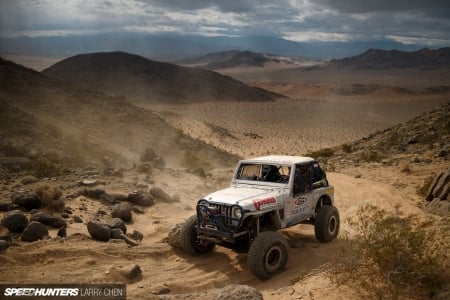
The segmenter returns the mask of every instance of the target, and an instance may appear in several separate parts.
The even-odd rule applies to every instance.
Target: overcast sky
[[[408,44],[415,44],[433,47],[450,46],[450,0],[258,0],[245,0],[239,1],[225,0],[119,0],[0,0],[0,37],[10,37],[24,35],[33,37],[42,36],[90,35],[100,33],[128,32],[157,33],[170,32],[189,35],[218,36],[270,36],[279,37],[294,41],[338,41],[381,40],[386,39]]]

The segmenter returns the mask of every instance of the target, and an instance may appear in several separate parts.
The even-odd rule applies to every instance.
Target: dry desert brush
[[[450,241],[449,222],[431,226],[424,226],[416,216],[401,217],[397,214],[392,214],[372,206],[364,206],[359,209],[357,215],[349,221],[351,232],[343,235],[342,240],[342,246],[333,258],[327,269],[327,273],[332,282],[338,285],[343,284],[354,287],[364,297],[371,299],[422,299],[432,294],[443,286],[450,278],[449,263],[447,255]]]
[[[59,188],[55,187],[51,187],[47,185],[42,185],[37,188],[35,192],[43,207],[47,207],[48,208],[56,211],[60,211],[64,208],[65,204],[65,202],[63,198],[61,198],[62,194],[61,190]]]

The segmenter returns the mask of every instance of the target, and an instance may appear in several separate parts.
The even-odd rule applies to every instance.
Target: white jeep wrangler
[[[248,266],[254,275],[261,279],[268,279],[285,268],[288,255],[288,243],[277,230],[303,223],[314,225],[316,239],[321,242],[329,242],[335,239],[339,231],[340,221],[338,211],[334,205],[334,187],[328,184],[325,172],[313,158],[296,156],[266,156],[257,158],[240,161],[235,171],[230,187],[213,193],[198,201],[196,208],[197,214],[189,218],[183,225],[180,232],[180,243],[185,252],[192,254],[203,254],[211,251],[216,244],[230,248],[248,251]]]

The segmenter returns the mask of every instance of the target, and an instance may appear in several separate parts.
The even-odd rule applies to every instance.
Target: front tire
[[[205,254],[211,252],[216,245],[213,243],[203,244],[198,240],[197,235],[195,228],[198,222],[196,214],[188,218],[182,226],[180,230],[180,238],[179,236],[181,248],[187,253],[193,255]]]
[[[252,243],[249,249],[247,262],[250,270],[255,276],[262,280],[269,279],[284,269],[288,258],[288,245],[285,239],[278,232],[268,231],[259,234]]]
[[[340,224],[340,219],[338,211],[336,207],[329,205],[323,205],[319,210],[315,222],[315,234],[316,238],[319,242],[326,243],[333,241],[337,236],[339,232]]]

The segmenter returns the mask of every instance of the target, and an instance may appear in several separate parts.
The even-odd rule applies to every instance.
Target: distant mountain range
[[[251,66],[258,67],[262,67],[268,63],[282,63],[301,66],[317,64],[319,61],[303,58],[298,58],[294,57],[269,54],[258,53],[250,51],[232,50],[228,51],[224,51],[207,54],[207,55],[197,58],[178,61],[175,63],[183,65],[201,67],[214,70],[215,69],[232,68],[242,66],[247,67]]]
[[[80,87],[103,92],[109,95],[123,96],[132,101],[144,103],[152,102],[177,103],[186,103],[206,101],[234,101],[238,100],[247,101],[272,101],[283,96],[259,88],[251,87],[230,77],[221,75],[212,71],[194,68],[184,67],[173,64],[149,60],[140,56],[122,52],[108,52],[77,55],[59,62],[43,71],[45,75],[65,81]]]
[[[282,56],[305,57],[317,59],[325,59],[349,57],[363,52],[370,48],[381,49],[396,49],[406,51],[413,51],[424,47],[419,45],[408,45],[385,39],[375,41],[327,42],[298,42],[275,37],[261,36],[231,37],[222,36],[214,37],[181,35],[172,33],[160,34],[130,33],[101,34],[82,36],[53,36],[31,37],[24,36],[16,37],[0,37],[0,53],[12,53],[30,55],[67,57],[82,53],[121,51],[137,54],[149,58],[166,61],[172,61],[203,56],[209,53],[232,50],[250,51],[262,53],[270,53]]]
[[[340,67],[357,68],[369,68],[373,69],[384,68],[450,68],[450,47],[433,50],[425,48],[417,51],[408,52],[396,50],[390,50],[370,49],[359,55],[341,59],[335,59],[330,62],[330,64]]]

